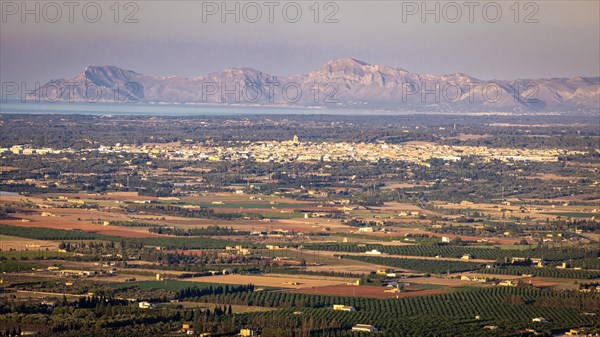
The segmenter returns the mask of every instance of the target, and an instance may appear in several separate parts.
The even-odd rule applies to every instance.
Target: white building
[[[352,327],[352,331],[362,332],[377,333],[378,331],[379,330],[375,327],[371,325],[363,324],[356,324],[356,325]]]
[[[154,308],[154,305],[152,303],[145,301],[141,302],[139,302],[138,307],[142,309],[150,309]]]
[[[356,310],[353,306],[349,306],[337,304],[334,304],[333,306],[333,310],[340,311],[356,311]]]

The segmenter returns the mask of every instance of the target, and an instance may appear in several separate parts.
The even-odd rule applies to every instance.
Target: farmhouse
[[[371,325],[363,324],[357,324],[351,328],[352,331],[363,332],[377,333],[378,331],[379,330],[375,327]]]
[[[67,269],[59,271],[61,272],[59,273],[64,276],[93,276],[95,275],[95,271],[85,270],[65,270]]]
[[[461,259],[464,260],[469,260],[473,259],[473,256],[469,254],[466,254],[462,256]]]
[[[365,254],[372,255],[382,255],[382,252],[378,251],[377,249],[373,249],[373,250],[365,252]]]
[[[566,332],[565,335],[586,335],[588,331],[587,329],[583,328],[571,328],[570,331]]]
[[[504,280],[506,281],[502,281],[497,284],[500,286],[507,286],[514,287],[518,284],[515,283],[511,280]]]
[[[244,328],[240,330],[239,336],[246,337],[258,336],[258,334],[256,330],[247,328]]]
[[[145,301],[138,303],[139,308],[144,309],[150,309],[154,308],[154,305],[152,303]]]
[[[340,311],[356,311],[356,309],[352,306],[348,306],[344,305],[334,304],[333,306],[333,310]]]
[[[183,324],[181,330],[180,328],[180,332],[189,335],[194,335],[195,333],[194,328],[193,330],[190,326],[190,324]]]

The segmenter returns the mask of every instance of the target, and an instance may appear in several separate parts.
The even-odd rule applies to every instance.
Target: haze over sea
[[[55,102],[57,103],[43,102],[37,103],[33,102],[9,101],[0,104],[0,113],[9,114],[73,114],[96,115],[154,115],[159,116],[166,115],[175,116],[208,115],[271,114],[283,115],[288,114],[325,114],[348,115],[367,115],[400,114],[399,112],[376,110],[344,109],[308,108],[288,107],[252,106],[234,106],[170,104],[115,103]]]

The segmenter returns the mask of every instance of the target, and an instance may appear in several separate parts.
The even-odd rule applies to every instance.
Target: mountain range
[[[73,78],[52,80],[27,95],[27,100],[65,101],[209,104],[272,105],[276,106],[381,109],[397,111],[460,112],[600,112],[600,77],[551,78],[547,79],[483,80],[461,73],[446,75],[420,74],[400,68],[371,64],[351,58],[331,60],[320,68],[305,75],[287,76],[276,76],[247,67],[230,67],[218,72],[191,78],[177,76],[155,77],[112,66],[89,66]]]

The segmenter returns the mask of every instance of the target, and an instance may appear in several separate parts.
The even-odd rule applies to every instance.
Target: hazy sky
[[[57,0],[62,16],[57,18],[57,8],[44,2],[27,1],[27,6],[35,12],[35,3],[39,4],[40,23],[35,22],[35,14],[23,15],[22,2],[1,0],[2,12],[0,31],[0,76],[2,81],[45,82],[52,78],[70,78],[89,65],[115,65],[149,75],[162,76],[175,74],[189,77],[220,70],[228,66],[249,66],[276,75],[305,74],[333,58],[352,57],[371,63],[400,67],[411,71],[444,74],[463,72],[482,79],[499,79],[586,76],[598,76],[600,72],[600,1],[520,1],[518,14],[513,1],[499,1],[485,7],[487,2],[473,2],[478,4],[470,8],[462,1],[456,1],[463,16],[458,18],[456,6],[443,2],[428,1],[427,7],[440,15],[440,23],[435,23],[435,14],[427,14],[423,23],[421,2],[389,1],[320,1],[318,16],[313,1],[272,1],[273,5],[265,5],[265,1],[249,2],[226,1],[231,10],[239,3],[240,22],[236,24],[234,14],[228,14],[221,23],[221,2],[183,1],[128,1],[121,1],[118,15],[113,7],[114,1],[74,1],[73,24],[69,22],[69,7]],[[126,16],[136,10],[137,23],[124,23]],[[327,16],[337,10],[331,18],[339,22],[323,23]],[[256,7],[261,9],[262,15],[255,24]],[[273,8],[273,23],[269,22],[269,8]],[[102,10],[102,15],[95,19],[97,6]],[[296,18],[296,7],[302,8],[302,15]],[[497,8],[502,9],[502,15],[496,15]],[[437,2],[440,11],[434,11]],[[82,13],[84,5],[88,14]],[[282,13],[285,5],[287,16]]]

